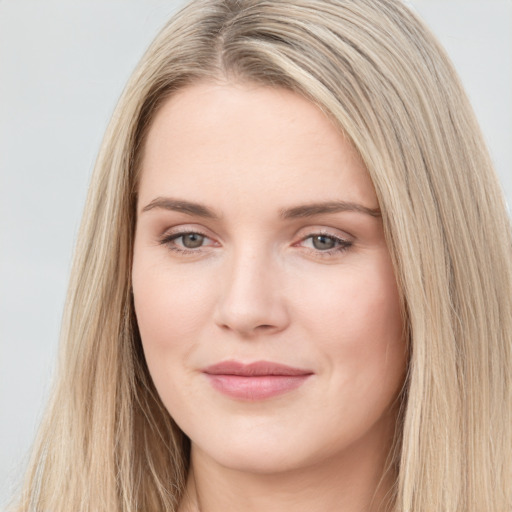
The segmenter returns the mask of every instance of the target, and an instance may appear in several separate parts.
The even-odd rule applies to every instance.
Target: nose
[[[214,316],[215,323],[222,329],[231,331],[245,338],[250,338],[264,334],[273,334],[281,331],[286,328],[289,322],[289,318],[282,274],[279,270],[277,263],[272,261],[271,257],[260,254],[255,250],[248,249],[237,255],[233,255],[230,261],[226,262],[226,266],[221,279],[222,283],[219,292],[219,297]]]

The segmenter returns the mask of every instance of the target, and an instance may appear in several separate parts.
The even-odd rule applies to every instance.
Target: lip
[[[230,397],[250,401],[262,400],[286,393],[298,388],[314,373],[310,370],[303,369],[277,363],[265,361],[259,361],[248,364],[230,360],[206,367],[201,371],[206,375],[214,389]]]

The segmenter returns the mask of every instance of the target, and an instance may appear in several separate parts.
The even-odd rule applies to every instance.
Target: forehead
[[[145,144],[139,193],[141,201],[151,201],[155,195],[186,195],[187,199],[210,202],[218,200],[228,204],[238,201],[246,205],[251,204],[251,198],[282,203],[289,199],[295,203],[322,200],[335,200],[358,201],[370,207],[378,207],[373,185],[359,155],[338,127],[315,105],[301,96],[288,90],[249,84],[221,84],[203,83],[184,88],[166,101],[157,114],[148,133]]]

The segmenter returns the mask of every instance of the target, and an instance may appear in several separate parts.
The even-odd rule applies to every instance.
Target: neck
[[[296,512],[383,512],[388,509],[396,475],[392,470],[386,471],[388,449],[382,451],[382,446],[367,445],[362,439],[360,445],[352,447],[341,456],[334,457],[317,463],[274,473],[257,473],[239,470],[219,465],[196,446],[192,446],[190,470],[185,495],[178,512],[237,512],[241,510],[249,512],[276,512],[284,510],[292,510]],[[389,442],[383,445],[389,447]]]

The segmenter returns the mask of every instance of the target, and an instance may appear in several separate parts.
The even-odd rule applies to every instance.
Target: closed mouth
[[[203,373],[207,376],[214,389],[229,397],[246,401],[254,401],[267,399],[293,390],[301,386],[314,372],[308,370],[266,361],[259,361],[247,364],[234,361],[224,361],[203,369]]]

